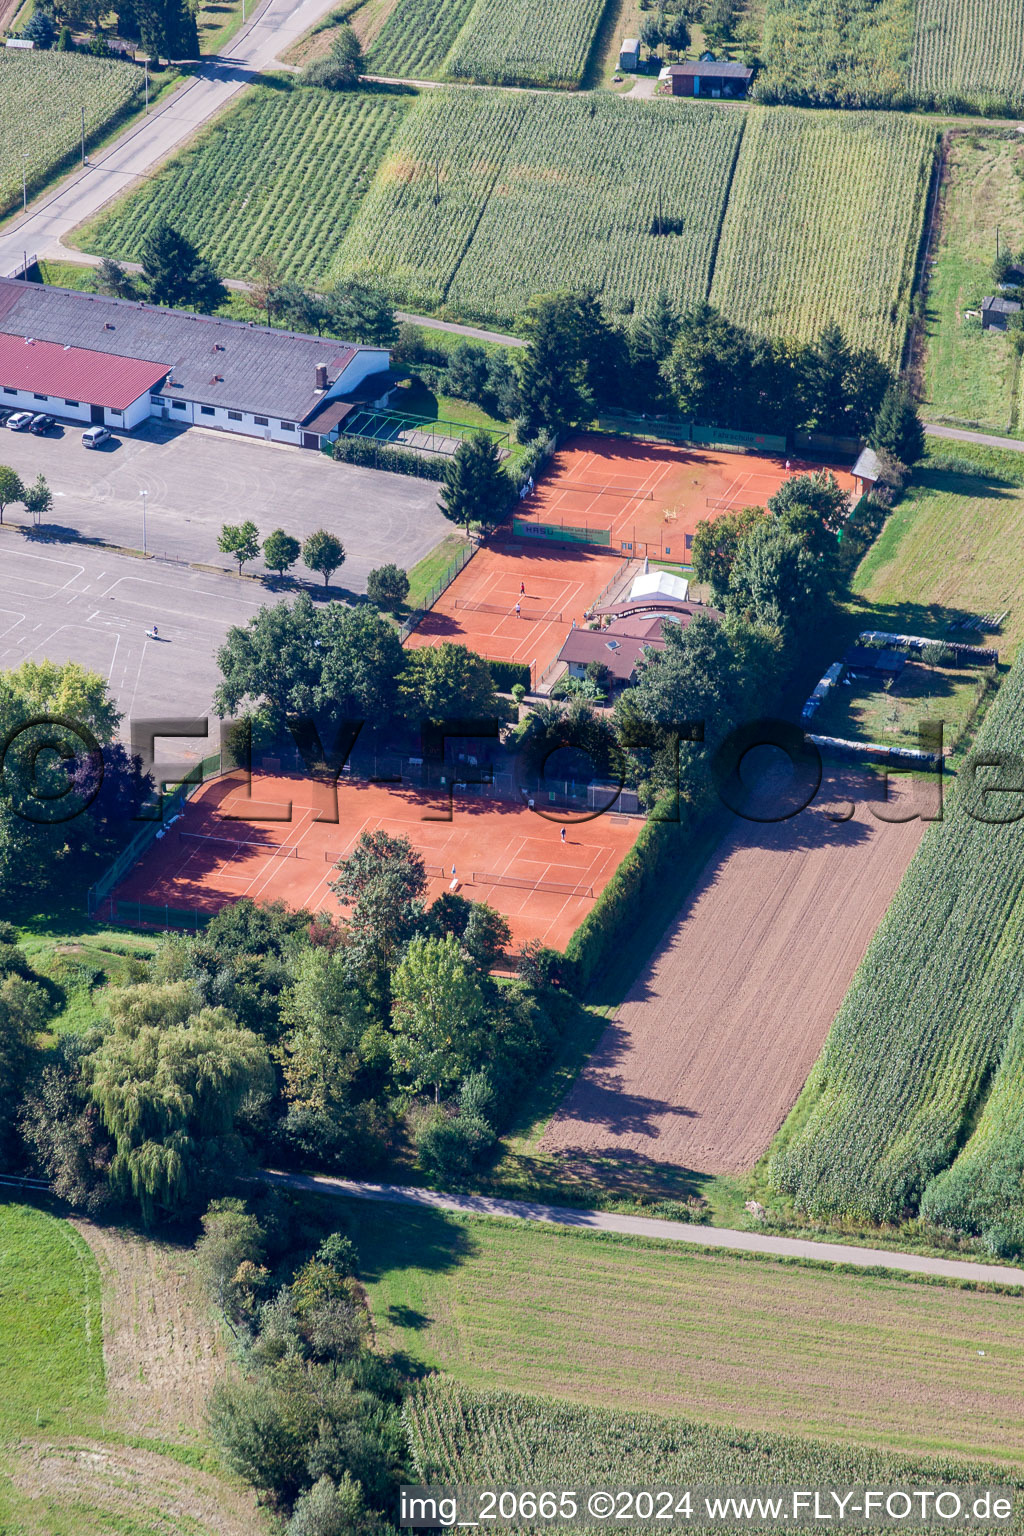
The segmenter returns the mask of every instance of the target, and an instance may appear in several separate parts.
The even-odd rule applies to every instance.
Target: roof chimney
[[[327,386],[327,366],[324,364],[317,364],[315,370],[315,388],[318,390],[326,390]]]

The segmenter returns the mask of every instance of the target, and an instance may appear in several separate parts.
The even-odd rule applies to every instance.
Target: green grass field
[[[366,191],[389,142],[413,98],[384,92],[346,95],[277,83],[253,88],[239,104],[135,194],[79,232],[79,244],[96,254],[138,259],[149,230],[158,218],[166,218],[203,249],[223,276],[246,278],[258,256],[270,256],[290,279],[311,282],[324,278],[333,250]]]
[[[140,70],[132,64],[65,53],[0,51],[0,216],[21,205],[23,172],[29,197],[63,168],[73,166],[81,145],[81,112],[84,107],[87,145],[95,142],[114,121],[130,112],[141,94],[143,78]]]
[[[1024,250],[1024,145],[1016,131],[979,129],[950,135],[940,213],[941,223],[936,259],[929,273],[923,383],[923,413],[927,420],[951,423],[1002,435],[1019,428],[1019,364],[1006,334],[994,328],[983,332],[978,314],[968,319],[967,311],[979,312],[983,297],[995,292],[991,268],[996,254],[997,233],[1004,249]]]
[[[696,1252],[685,1248],[521,1224],[477,1221],[437,1213],[352,1201],[347,1210],[381,1345],[400,1348],[428,1367],[440,1368],[466,1386],[506,1389],[625,1410],[649,1410],[747,1430],[826,1437],[845,1444],[1014,1461],[1022,1457],[1015,1403],[1024,1351],[1019,1299]]]

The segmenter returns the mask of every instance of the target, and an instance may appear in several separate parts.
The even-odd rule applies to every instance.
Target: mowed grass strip
[[[713,1255],[668,1246],[352,1202],[349,1216],[381,1341],[472,1386],[498,1387],[619,1408],[645,1409],[738,1427],[824,1436],[845,1443],[1014,1461],[1020,1458],[1020,1373],[1024,1360],[1024,1307],[1018,1298]]]
[[[995,292],[991,269],[998,237],[1003,248],[1018,252],[1024,246],[1024,144],[1016,130],[972,130],[949,135],[940,208],[940,239],[928,281],[922,415],[931,421],[948,422],[1003,435],[1011,429],[1019,365],[1006,333],[996,328],[983,330],[978,312],[984,297]]]
[[[0,1354],[0,1434],[15,1434],[43,1428],[69,1433],[92,1424],[105,1405],[100,1277],[96,1262],[82,1238],[69,1223],[28,1205],[0,1203]]]

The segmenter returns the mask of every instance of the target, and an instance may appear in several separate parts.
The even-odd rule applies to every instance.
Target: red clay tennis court
[[[331,792],[308,777],[253,775],[251,790],[232,774],[211,782],[186,804],[183,815],[167,828],[109,900],[111,917],[160,923],[159,908],[210,913],[246,896],[257,902],[281,901],[293,908],[338,912],[338,902],[329,888],[334,862],[350,853],[362,831],[380,830],[407,837],[424,859],[428,877],[428,903],[450,888],[454,865],[461,895],[489,903],[509,919],[515,946],[529,939],[562,949],[635,841],[641,821],[612,813],[577,823],[551,819],[520,804],[475,792],[456,794],[450,820],[433,819],[449,808],[441,792],[432,795],[413,786],[339,782],[337,823],[316,819],[334,813]],[[564,823],[568,837],[563,845],[559,832]]]
[[[555,530],[558,525],[608,538],[611,552],[640,559],[647,555],[688,563],[690,542],[698,522],[750,505],[763,505],[792,474],[808,473],[826,466],[794,458],[787,472],[785,457],[647,443],[586,433],[571,439],[555,454],[550,468],[516,512],[516,524],[544,525]],[[854,491],[854,479],[848,470],[829,466],[843,490]]]
[[[534,682],[556,656],[574,620],[581,625],[585,614],[617,576],[623,556],[570,548],[542,549],[525,539],[502,543],[488,541],[442,594],[405,643],[410,649],[455,641],[488,658],[522,662],[531,666]]]

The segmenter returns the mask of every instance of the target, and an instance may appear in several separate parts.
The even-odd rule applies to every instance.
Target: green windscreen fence
[[[513,521],[513,533],[519,537],[555,540],[560,542],[581,543],[604,546],[611,546],[611,531],[607,529],[579,527],[570,525],[531,522],[514,516]]]
[[[687,421],[656,419],[625,414],[621,415],[605,415],[598,418],[597,425],[601,431],[653,442],[665,442],[752,452],[785,453],[787,445],[785,435],[701,425]]]

